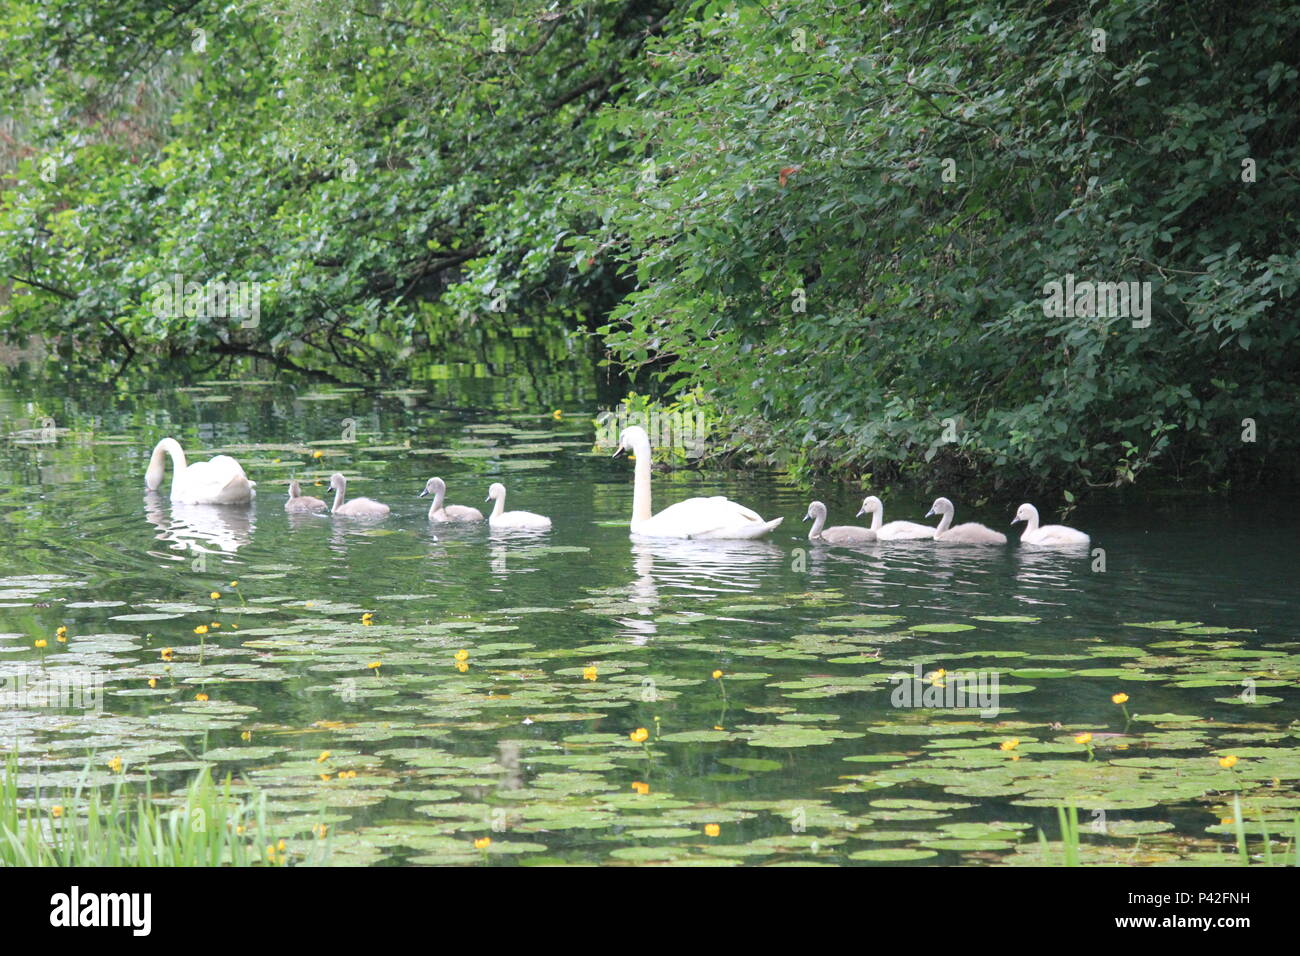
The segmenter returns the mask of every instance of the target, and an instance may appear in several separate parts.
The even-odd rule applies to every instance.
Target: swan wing
[[[777,525],[766,521],[757,513],[722,496],[690,498],[669,506],[650,519],[632,528],[634,534],[650,536],[692,538],[760,536]]]
[[[231,503],[250,500],[255,494],[255,483],[248,480],[240,464],[231,456],[219,455],[208,461],[189,464],[174,480],[172,498],[185,503]]]
[[[877,530],[877,536],[882,540],[934,539],[935,527],[907,521],[893,521],[885,524]]]
[[[1049,546],[1085,546],[1090,543],[1090,537],[1085,533],[1062,525],[1050,525],[1039,528],[1031,543]]]

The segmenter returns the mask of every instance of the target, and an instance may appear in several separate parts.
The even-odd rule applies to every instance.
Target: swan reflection
[[[251,542],[255,527],[255,513],[252,506],[195,504],[185,504],[171,501],[154,491],[145,494],[145,518],[158,529],[157,539],[169,542],[172,549],[185,551],[190,550],[206,553],[233,553]]]

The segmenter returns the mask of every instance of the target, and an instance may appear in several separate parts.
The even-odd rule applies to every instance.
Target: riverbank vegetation
[[[410,355],[524,326],[539,314],[591,335],[596,350],[638,386],[672,397],[702,388],[721,448],[792,470],[1082,489],[1153,479],[1219,483],[1286,475],[1300,448],[1295,292],[1300,275],[1297,158],[1300,76],[1292,61],[1300,4],[896,2],[881,4],[671,2],[205,2],[18,0],[0,14],[0,86],[13,111],[0,128],[0,275],[9,285],[0,323],[8,340],[50,339],[65,363],[138,361],[197,353],[256,356],[290,369],[331,367],[361,381],[393,375]],[[257,310],[233,316],[191,298],[160,304],[157,288],[175,282],[252,284]],[[1095,298],[1051,292],[1105,283]]]

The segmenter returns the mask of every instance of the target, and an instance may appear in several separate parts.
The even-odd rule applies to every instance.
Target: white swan
[[[855,526],[838,526],[823,528],[827,517],[827,508],[821,501],[812,501],[803,520],[813,519],[814,523],[808,535],[810,541],[820,541],[831,544],[852,545],[873,543],[877,541],[877,534],[872,530]]]
[[[434,499],[428,513],[428,520],[439,522],[465,522],[482,521],[485,516],[477,509],[469,506],[451,505],[444,506],[446,487],[445,482],[439,477],[429,478],[423,491],[419,493],[418,498],[432,494]]]
[[[979,544],[1004,544],[1008,541],[1005,535],[977,523],[966,523],[950,528],[955,509],[951,501],[943,496],[935,500],[926,517],[938,514],[942,516],[940,523],[934,531],[933,538],[936,542]]]
[[[1012,525],[1022,521],[1026,522],[1026,527],[1020,539],[1023,544],[1045,547],[1087,547],[1091,541],[1089,535],[1076,529],[1060,525],[1039,526],[1039,515],[1037,510],[1032,504],[1024,503],[1018,509]]]
[[[346,487],[346,480],[342,474],[336,473],[331,476],[329,489],[336,493],[330,514],[348,517],[382,517],[390,513],[389,506],[365,497],[357,498],[344,503]]]
[[[299,481],[295,479],[290,481],[288,489],[288,497],[284,505],[285,512],[300,513],[323,511],[327,506],[322,499],[311,496],[303,496],[301,492],[301,486]]]
[[[508,530],[549,530],[553,524],[547,517],[524,511],[504,512],[506,492],[504,485],[500,483],[492,483],[486,501],[496,501],[488,520],[490,528]]]
[[[871,528],[879,540],[900,540],[933,539],[935,531],[933,527],[909,521],[894,521],[883,524],[883,503],[879,497],[873,495],[865,498],[857,515],[873,514]]]
[[[165,470],[165,456],[170,455],[173,467],[173,475],[170,497],[173,502],[189,504],[227,504],[248,503],[255,495],[255,482],[248,480],[240,464],[230,456],[218,455],[206,462],[187,464],[184,451],[175,439],[169,437],[161,440],[154,447],[146,473],[145,482],[148,490],[156,491],[162,483]]]
[[[622,432],[615,456],[626,450],[635,456],[633,511],[630,527],[631,535],[651,537],[701,539],[755,539],[767,534],[781,524],[783,517],[766,521],[757,513],[722,496],[691,498],[675,504],[652,516],[651,499],[651,445],[647,433],[640,426],[631,426]]]

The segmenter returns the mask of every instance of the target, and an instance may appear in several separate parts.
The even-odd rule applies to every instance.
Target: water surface
[[[291,838],[290,862],[981,863],[1055,861],[1036,834],[1056,840],[1056,805],[1080,806],[1089,858],[1104,862],[1216,861],[1233,840],[1225,819],[1234,792],[1246,798],[1252,827],[1286,840],[1299,800],[1294,512],[1237,498],[1096,499],[1070,517],[1105,554],[901,543],[858,550],[809,545],[801,518],[812,493],[828,502],[832,523],[851,523],[862,493],[838,487],[802,490],[764,473],[656,473],[655,508],[694,494],[726,494],[786,523],[765,542],[630,541],[631,464],[593,447],[594,377],[581,362],[550,364],[547,375],[512,355],[383,392],[252,379],[131,389],[32,385],[10,378],[0,396],[7,438],[0,455],[0,675],[10,693],[0,714],[0,740],[19,751],[28,797],[125,779],[176,793],[205,765],[265,794]],[[221,451],[239,458],[260,492],[252,507],[179,506],[142,488],[152,443],[172,434],[196,460]],[[418,492],[432,474],[446,479],[450,503],[481,504],[491,481],[508,485],[508,505],[552,516],[550,535],[497,535],[480,526],[431,526]],[[894,674],[918,672],[940,689],[964,673],[999,679],[996,717],[972,709],[896,707]],[[393,514],[379,523],[285,514],[282,495],[291,476],[319,497],[334,470],[349,475],[349,492],[390,503]],[[50,705],[33,690],[68,675],[103,688],[102,710]],[[1005,529],[1019,501],[958,502],[958,518]],[[887,519],[923,520],[931,491],[886,495]],[[1093,760],[1075,735],[1093,732]]]

